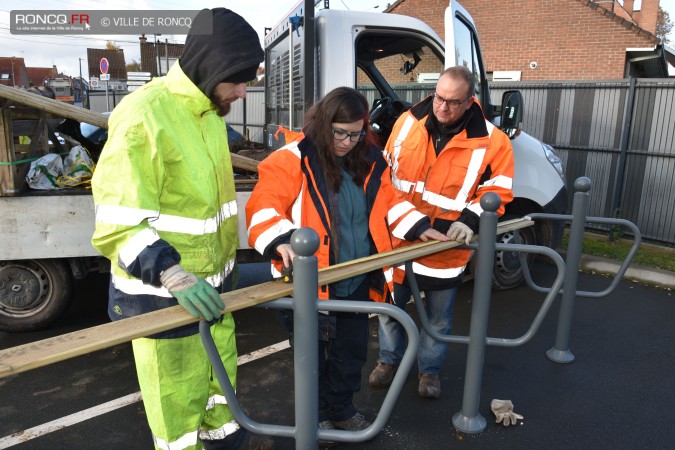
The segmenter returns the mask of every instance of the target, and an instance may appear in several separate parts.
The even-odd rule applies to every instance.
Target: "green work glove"
[[[193,316],[197,318],[202,316],[207,320],[212,320],[221,316],[221,312],[225,306],[218,292],[208,283],[202,278],[198,277],[193,274],[185,272],[178,264],[165,270],[160,277],[161,282],[177,300],[179,304]]]

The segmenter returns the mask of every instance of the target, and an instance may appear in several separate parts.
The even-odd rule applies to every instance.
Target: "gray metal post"
[[[484,211],[480,217],[480,224],[478,257],[474,289],[469,338],[462,409],[452,417],[452,423],[457,430],[467,433],[475,433],[482,432],[486,427],[486,420],[478,411],[480,396],[489,311],[495,248],[495,240],[498,218],[496,212],[501,203],[500,197],[493,193],[488,193],[481,198],[480,204]]]
[[[560,363],[571,363],[574,359],[574,355],[569,349],[569,341],[577,283],[585,225],[589,207],[589,191],[591,187],[591,180],[586,177],[579,177],[574,184],[575,192],[573,203],[572,217],[566,259],[566,270],[555,344],[553,348],[549,349],[546,354],[550,360]]]
[[[295,401],[296,449],[318,449],[318,410],[319,406],[318,395],[318,322],[317,318],[318,304],[318,261],[314,254],[317,250],[320,242],[317,233],[309,228],[300,228],[291,234],[291,246],[297,254],[293,262],[294,314],[294,354],[295,376]]]

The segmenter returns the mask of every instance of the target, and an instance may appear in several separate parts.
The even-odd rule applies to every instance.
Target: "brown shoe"
[[[419,396],[426,398],[436,399],[440,397],[441,391],[439,376],[436,374],[419,374],[419,379],[418,392]]]
[[[378,361],[378,363],[374,370],[371,373],[369,377],[369,383],[372,387],[381,388],[387,387],[391,385],[394,376],[398,368],[398,366],[388,364]]]

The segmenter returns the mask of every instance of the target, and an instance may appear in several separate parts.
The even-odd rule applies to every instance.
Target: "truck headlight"
[[[552,146],[548,145],[549,144],[542,143],[543,149],[547,159],[552,165],[558,173],[562,180],[565,181],[563,166],[562,161],[555,151]]]

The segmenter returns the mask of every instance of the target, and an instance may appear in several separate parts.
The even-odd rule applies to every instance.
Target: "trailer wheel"
[[[71,301],[72,281],[68,268],[64,261],[58,260],[20,260],[0,262],[0,330],[13,332],[38,330],[46,327],[60,317],[68,307]]]

